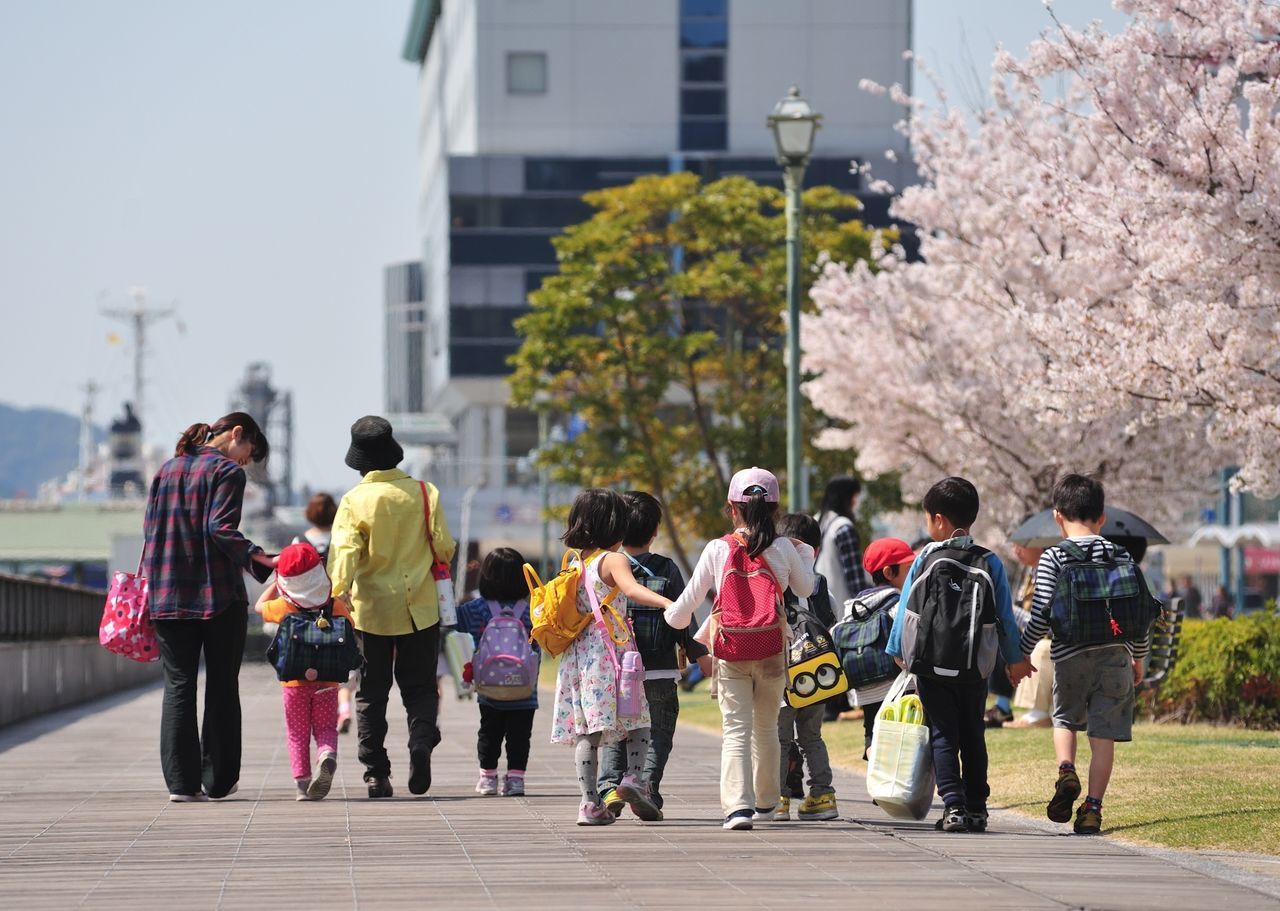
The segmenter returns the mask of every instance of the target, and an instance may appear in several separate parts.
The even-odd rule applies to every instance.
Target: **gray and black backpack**
[[[906,603],[899,609],[904,612],[901,644],[903,659],[909,671],[920,676],[960,682],[981,682],[990,675],[997,657],[998,637],[994,583],[990,574],[987,558],[989,551],[981,546],[946,543],[928,551],[918,565]]]

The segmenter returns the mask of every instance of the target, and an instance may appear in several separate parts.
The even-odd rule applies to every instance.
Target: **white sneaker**
[[[297,791],[295,800],[300,801],[307,801],[311,799],[308,792],[311,785],[311,777],[295,779],[296,787]]]
[[[319,769],[315,778],[310,784],[307,791],[307,798],[313,800],[321,800],[329,793],[336,768],[337,761],[334,753],[327,751],[319,755]]]
[[[184,802],[207,802],[209,799],[207,795],[202,792],[195,794],[179,794],[171,793],[168,801],[177,803]]]
[[[492,773],[481,770],[475,789],[476,793],[485,796],[495,796],[498,792],[498,776],[496,772]]]

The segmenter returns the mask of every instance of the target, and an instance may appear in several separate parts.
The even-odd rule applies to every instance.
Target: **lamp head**
[[[774,135],[778,160],[783,165],[806,164],[811,156],[815,132],[820,127],[821,115],[813,111],[809,104],[800,94],[797,86],[792,86],[787,95],[775,107],[767,122]]]

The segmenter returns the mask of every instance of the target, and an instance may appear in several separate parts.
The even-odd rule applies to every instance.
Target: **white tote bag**
[[[904,671],[896,680],[885,698],[874,725],[866,776],[868,792],[874,804],[894,818],[922,820],[932,807],[935,784],[929,730],[926,724],[887,720],[885,716],[890,706],[903,695],[913,677]]]

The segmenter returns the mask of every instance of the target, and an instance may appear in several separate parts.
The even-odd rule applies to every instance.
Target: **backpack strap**
[[[656,574],[633,556],[627,553],[627,556],[633,569],[637,568],[641,570],[650,578],[657,578]]]
[[[1089,556],[1079,544],[1069,539],[1065,539],[1056,546],[1073,562],[1089,562]]]

